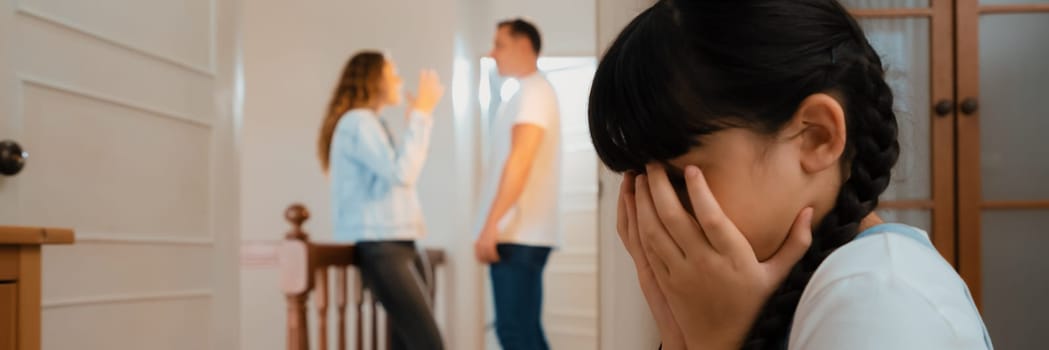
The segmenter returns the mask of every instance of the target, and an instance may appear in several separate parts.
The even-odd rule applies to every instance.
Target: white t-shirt
[[[480,232],[491,208],[492,203],[498,191],[501,175],[512,146],[512,130],[515,125],[526,124],[538,126],[545,130],[522,194],[512,208],[499,222],[499,242],[538,246],[556,246],[560,243],[559,206],[561,154],[560,150],[561,138],[559,107],[554,89],[542,74],[538,72],[520,79],[520,89],[508,102],[501,106],[491,125],[490,159],[483,177],[479,218],[474,232]]]
[[[793,321],[788,345],[789,349],[822,350],[840,349],[861,350],[869,349],[918,350],[947,349],[991,349],[991,344],[984,325],[965,284],[952,267],[932,247],[925,232],[905,225],[885,224],[871,229],[879,231],[857,239],[836,250],[821,264],[804,290]]]

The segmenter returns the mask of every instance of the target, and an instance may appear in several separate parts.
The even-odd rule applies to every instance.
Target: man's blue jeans
[[[490,266],[495,308],[495,323],[496,333],[503,350],[548,350],[549,346],[542,327],[541,317],[542,311],[543,271],[551,251],[551,247],[532,246],[513,244],[498,244],[497,249],[500,261]]]

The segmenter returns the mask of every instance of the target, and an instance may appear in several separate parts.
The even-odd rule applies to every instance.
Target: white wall
[[[634,265],[615,234],[616,206],[620,177],[604,169],[601,173],[602,190],[600,208],[600,242],[601,334],[601,349],[651,349],[658,343],[658,333],[637,282]],[[625,25],[644,9],[655,1],[652,0],[598,0],[597,22],[599,51],[604,52]]]
[[[278,292],[272,253],[273,240],[279,239],[287,229],[281,213],[290,202],[304,202],[313,212],[306,229],[316,239],[330,238],[332,229],[328,192],[315,155],[315,140],[330,94],[346,59],[360,49],[373,48],[388,51],[397,63],[408,87],[414,86],[419,68],[436,68],[450,92],[438,108],[430,156],[418,187],[430,234],[423,244],[445,247],[452,255],[449,271],[442,275],[441,288],[455,288],[454,293],[446,293],[442,323],[449,348],[460,349],[478,348],[481,306],[476,305],[480,270],[470,256],[469,232],[464,219],[471,207],[470,130],[473,103],[468,96],[454,103],[464,109],[453,114],[452,95],[473,89],[472,66],[472,38],[456,39],[457,33],[471,31],[467,15],[476,10],[472,0],[403,0],[359,1],[315,0],[296,2],[272,0],[251,0],[243,3],[243,25],[244,112],[242,170],[242,236],[246,249],[255,259],[250,266],[242,266],[242,349],[258,350],[284,348],[284,298]],[[452,80],[456,54],[463,56],[459,61],[458,81],[453,87]],[[399,108],[387,112],[396,119],[404,110]]]

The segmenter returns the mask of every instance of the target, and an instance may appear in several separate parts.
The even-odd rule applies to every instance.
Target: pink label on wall
[[[243,241],[241,245],[240,262],[241,268],[252,269],[265,269],[276,268],[278,265],[278,259],[277,248],[281,241],[277,240],[268,240],[266,241]]]

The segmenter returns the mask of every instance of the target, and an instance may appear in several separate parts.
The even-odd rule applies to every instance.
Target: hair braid
[[[843,90],[851,87],[853,91],[843,91],[848,99],[846,105],[848,142],[843,156],[845,181],[840,190],[834,207],[818,226],[813,235],[812,245],[803,257],[793,268],[784,282],[766,303],[744,344],[743,349],[778,349],[784,347],[788,330],[805,287],[818,267],[832,252],[850,241],[857,235],[860,222],[877,208],[880,194],[888,187],[891,176],[891,171],[899,156],[898,128],[893,107],[893,93],[884,80],[884,68],[876,52],[864,38],[858,25],[850,18],[855,31],[859,33],[855,37],[861,47],[860,54],[850,62],[842,62],[848,65],[842,73],[845,78],[856,77],[864,81],[853,84],[841,84]],[[843,44],[847,46],[858,44],[854,42]]]

